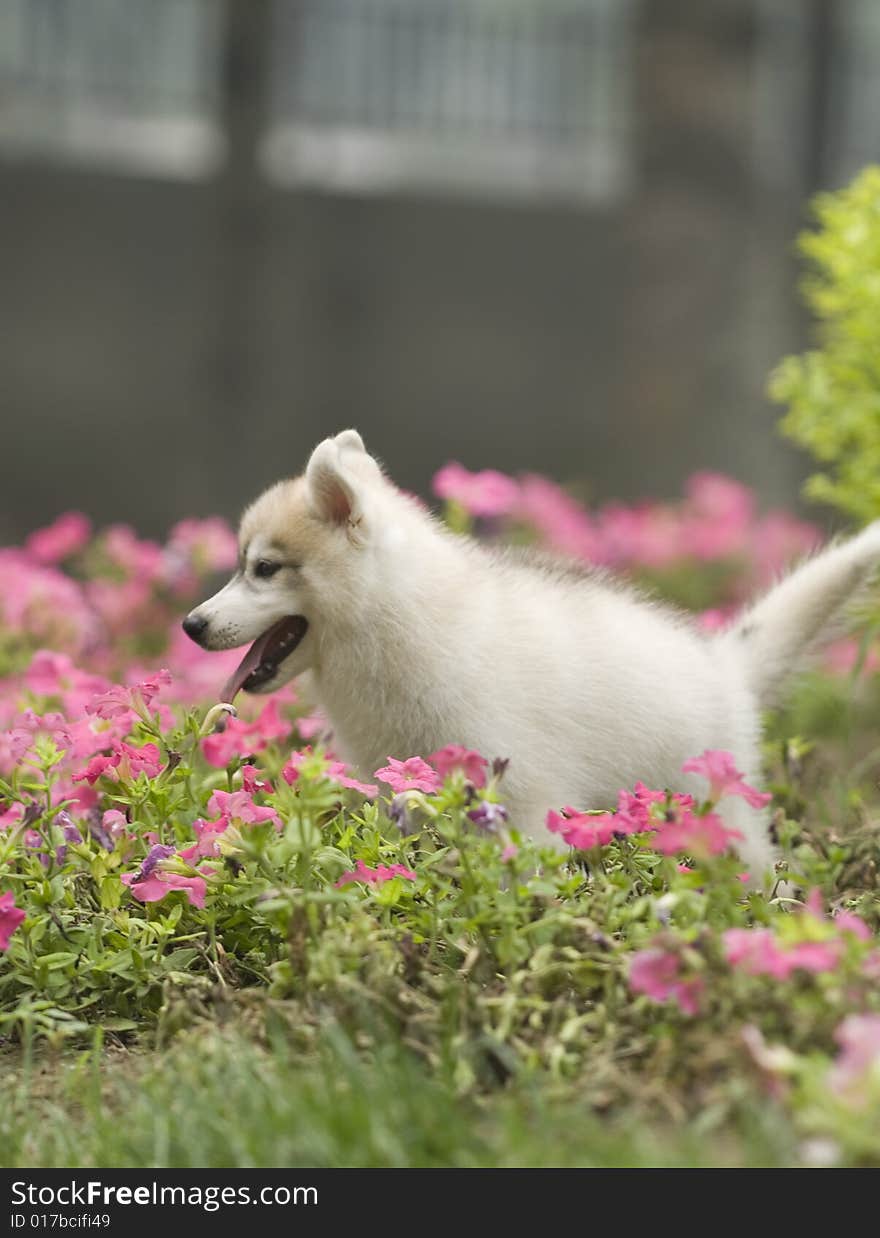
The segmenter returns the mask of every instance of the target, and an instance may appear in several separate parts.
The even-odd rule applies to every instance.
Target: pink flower
[[[0,895],[0,950],[8,949],[12,934],[25,919],[25,912],[15,906],[12,891]]]
[[[92,785],[110,769],[115,770],[116,762],[112,756],[97,755],[89,761],[85,767],[72,774],[73,782],[85,781]]]
[[[823,659],[824,666],[831,674],[846,675],[854,672],[862,657],[861,642],[847,636],[825,647]],[[875,674],[880,668],[880,653],[875,645],[868,648],[861,667],[861,673],[867,675]]]
[[[31,745],[33,736],[21,726],[0,733],[0,773],[10,773],[19,764]]]
[[[93,610],[87,603],[83,586],[56,569],[37,564],[23,551],[12,549],[0,549],[0,622],[13,632],[25,634],[29,645],[50,646],[78,654],[93,644],[100,632]]]
[[[781,947],[773,931],[765,928],[750,929],[729,929],[723,935],[725,956],[729,964],[751,975],[768,975],[776,979],[785,980],[797,969],[817,973],[833,970],[839,962],[842,952],[842,943],[836,940],[820,941],[806,941]]]
[[[328,733],[329,724],[327,719],[322,713],[316,713],[311,715],[299,717],[296,722],[297,731],[303,740],[310,740]]]
[[[632,508],[610,503],[599,514],[599,529],[603,544],[603,560],[612,564],[632,565],[637,564],[655,568],[662,567],[682,557],[680,520],[675,513],[658,504],[645,504]]]
[[[697,627],[704,633],[713,633],[721,630],[726,627],[731,618],[730,613],[720,608],[709,608],[696,616]]]
[[[854,913],[847,910],[840,910],[833,918],[833,922],[839,929],[852,934],[859,940],[868,941],[872,939],[873,935],[869,927],[861,917]]]
[[[686,853],[695,857],[703,858],[723,853],[734,841],[744,838],[740,831],[727,828],[717,814],[711,812],[701,816],[695,814],[687,807],[678,807],[674,820],[661,823],[650,843],[651,848],[665,855]]]
[[[23,818],[25,810],[25,805],[18,801],[14,801],[6,808],[0,811],[0,830],[5,830],[17,826]]]
[[[756,523],[752,538],[752,552],[756,561],[758,584],[771,585],[793,561],[820,547],[823,539],[820,531],[816,526],[800,520],[783,511],[772,511]]]
[[[842,1051],[829,1073],[829,1085],[834,1092],[854,1100],[866,1101],[867,1095],[865,1087],[866,1078],[870,1073],[880,1080],[880,1014],[854,1014],[846,1017],[833,1034]]]
[[[391,787],[395,793],[411,790],[419,790],[429,794],[440,789],[442,783],[436,771],[420,757],[412,757],[404,761],[389,757],[387,766],[375,771],[374,776]]]
[[[101,824],[104,830],[114,842],[126,832],[128,824],[126,817],[120,810],[105,810],[102,816]]]
[[[429,756],[428,761],[435,767],[441,778],[445,779],[450,772],[457,769],[463,770],[465,777],[478,789],[485,786],[488,761],[476,751],[470,750],[460,745],[450,744]]]
[[[196,843],[179,852],[180,858],[190,864],[195,863],[197,859],[218,855],[220,851],[218,839],[227,829],[229,825],[229,818],[222,815],[218,821],[209,822],[198,818],[192,825],[197,838]]]
[[[313,756],[311,746],[307,748],[291,752],[290,756],[282,769],[282,776],[287,784],[292,785],[299,779],[303,764]]]
[[[156,672],[148,678],[131,686],[116,685],[97,696],[85,707],[88,714],[107,719],[123,717],[130,713],[141,713],[150,709],[153,701],[161,689],[171,683],[171,676],[169,671],[163,669]]]
[[[35,652],[22,680],[28,690],[37,696],[62,698],[64,710],[69,717],[83,714],[87,701],[112,687],[104,677],[79,669],[68,656],[45,649]]]
[[[38,715],[32,709],[27,709],[15,719],[17,725],[9,731],[0,734],[0,770],[9,771],[17,764],[21,762],[30,751],[38,735],[42,735],[52,740],[58,749],[70,749],[72,743],[69,725],[64,717],[56,712]]]
[[[130,887],[132,894],[141,902],[150,903],[159,901],[174,890],[183,890],[190,905],[200,909],[204,909],[206,894],[206,880],[199,876],[191,877],[158,869],[149,876],[139,881],[136,874],[122,874],[121,881]]]
[[[72,774],[73,782],[85,781],[92,785],[102,776],[129,781],[135,780],[142,771],[150,778],[156,777],[162,768],[162,760],[157,744],[149,743],[137,748],[122,741],[115,744],[109,755],[98,755],[92,758],[83,769]]]
[[[123,778],[136,779],[140,773],[145,773],[149,779],[157,777],[162,768],[162,759],[157,745],[151,742],[137,748],[123,741],[119,746],[120,752],[117,768]]]
[[[263,751],[273,740],[286,738],[292,730],[291,724],[281,717],[278,702],[274,699],[268,703],[254,722],[248,723],[236,718],[229,718],[223,731],[207,736],[202,743],[204,755],[209,763],[218,768],[225,768],[234,757]]]
[[[510,843],[503,848],[501,855],[501,860],[504,862],[509,862],[516,858],[519,852],[519,849],[516,844]]]
[[[166,562],[186,559],[199,574],[232,570],[237,563],[238,547],[236,535],[226,521],[219,517],[211,517],[203,519],[190,518],[180,521],[171,530],[165,550]]]
[[[368,867],[362,860],[358,860],[355,869],[343,873],[335,885],[337,889],[353,882],[363,882],[370,885],[381,885],[396,876],[409,880],[417,880],[417,874],[411,870],[399,864],[388,866],[379,864],[375,869]]]
[[[681,976],[682,961],[679,955],[662,948],[650,948],[635,953],[630,961],[629,984],[634,992],[643,993],[659,1004],[672,999],[686,1015],[697,1015],[699,1008],[699,999],[704,987],[703,978],[697,977],[686,979]]]
[[[723,933],[723,944],[726,960],[731,966],[739,968],[752,975],[769,974],[779,978],[788,974],[785,965],[780,968],[776,938],[770,928],[742,929],[732,928]]]
[[[257,767],[251,764],[246,764],[241,767],[242,781],[243,789],[251,795],[262,792],[268,794],[273,794],[273,789],[272,785],[269,781],[264,782],[259,779],[260,772]]]
[[[226,792],[221,790],[215,790],[208,801],[208,810],[223,817],[228,821],[235,820],[251,825],[269,821],[273,822],[277,828],[281,829],[281,823],[275,808],[255,805],[252,798],[247,791]]]
[[[375,798],[378,794],[378,787],[374,784],[366,784],[350,776],[349,768],[341,761],[329,761],[321,772],[325,778],[343,787],[354,789],[367,798]],[[305,749],[292,752],[281,774],[290,786],[299,779],[302,767],[305,761],[315,759],[310,746]]]
[[[592,563],[604,563],[608,561],[608,550],[603,537],[596,528],[592,519],[580,504],[556,484],[538,475],[526,475],[520,481],[520,493],[515,512],[516,518],[533,527],[541,534],[546,544],[562,554]]]
[[[70,557],[82,549],[88,542],[91,535],[91,523],[83,513],[71,511],[60,516],[50,525],[31,534],[25,542],[25,548],[30,556],[41,564],[54,564]]]
[[[329,764],[325,772],[327,778],[343,787],[355,790],[367,798],[376,798],[379,791],[378,785],[364,783],[350,776],[346,765],[338,760]]]
[[[716,801],[727,795],[739,795],[755,808],[764,807],[772,798],[771,794],[759,792],[744,782],[741,774],[736,768],[733,756],[730,752],[722,750],[707,750],[699,757],[691,758],[684,762],[681,771],[702,775],[710,782],[710,799]]]
[[[519,487],[513,479],[494,470],[488,470],[472,473],[456,462],[451,462],[439,470],[433,480],[433,492],[440,498],[457,502],[471,515],[479,517],[496,517],[509,514],[515,507],[519,493]]]
[[[632,792],[624,790],[619,791],[617,811],[613,814],[616,832],[627,834],[640,832],[655,828],[650,816],[651,805],[665,803],[667,796],[664,791],[652,790],[639,781]],[[674,802],[690,805],[693,801],[688,797],[675,795]]]
[[[614,815],[578,813],[575,809],[568,807],[563,810],[564,816],[551,810],[547,813],[546,824],[549,831],[560,835],[569,846],[581,850],[589,850],[595,847],[608,845],[617,829],[617,825]]]
[[[115,565],[123,570],[129,578],[148,584],[157,579],[161,574],[163,554],[160,546],[152,541],[139,539],[132,529],[125,525],[115,525],[107,528],[102,539],[103,550]]]
[[[820,889],[815,887],[809,892],[802,914],[809,916],[822,923],[831,923],[839,930],[851,934],[858,940],[863,942],[872,940],[873,935],[869,927],[862,918],[853,912],[843,909],[838,911],[831,920],[825,915],[822,895]]]
[[[716,473],[703,472],[692,475],[687,486],[689,506],[683,530],[683,540],[687,553],[701,560],[714,560],[726,558],[741,553],[746,549],[755,506],[754,496],[745,486],[733,479]]]

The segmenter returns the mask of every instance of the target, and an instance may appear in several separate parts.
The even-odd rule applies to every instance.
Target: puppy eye
[[[265,560],[258,560],[254,566],[253,572],[256,577],[262,579],[267,579],[273,576],[280,569],[281,564]]]

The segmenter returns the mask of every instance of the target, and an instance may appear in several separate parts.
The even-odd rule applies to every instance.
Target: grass
[[[745,1096],[721,1115],[708,1109],[682,1125],[658,1109],[650,1123],[636,1106],[608,1119],[586,1103],[578,1082],[531,1075],[489,1095],[457,1097],[451,1080],[428,1070],[411,1052],[384,1036],[358,1048],[333,1024],[322,1030],[320,1051],[302,1056],[282,1031],[262,1044],[240,1025],[222,1028],[205,1025],[185,1033],[164,1053],[116,1049],[38,1058],[24,1071],[22,1061],[6,1063],[16,1082],[7,1080],[0,1103],[0,1130],[6,1167],[229,1167],[469,1167],[758,1166],[798,1164],[801,1155],[795,1133],[780,1109],[750,1106]]]

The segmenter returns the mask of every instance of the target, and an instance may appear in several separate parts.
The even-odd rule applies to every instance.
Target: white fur
[[[366,776],[392,757],[424,756],[451,742],[511,760],[503,786],[514,825],[546,843],[556,838],[543,827],[547,810],[570,804],[582,809],[614,806],[618,790],[640,779],[650,786],[705,792],[704,780],[680,773],[683,760],[708,748],[729,749],[749,782],[760,782],[760,709],[880,561],[880,523],[807,561],[725,633],[706,637],[686,618],[611,580],[560,564],[487,549],[471,539],[454,536],[385,478],[353,430],[316,447],[303,479],[277,485],[258,500],[242,519],[249,564],[282,539],[299,564],[262,583],[251,580],[248,568],[197,610],[210,624],[202,643],[216,649],[251,640],[284,615],[304,614],[310,632],[265,691],[309,670],[316,699],[329,717],[339,753]],[[764,816],[735,799],[724,801],[727,821],[745,834],[740,853],[754,875],[766,874],[775,859]]]

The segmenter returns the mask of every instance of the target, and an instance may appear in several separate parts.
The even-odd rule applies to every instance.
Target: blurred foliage
[[[783,432],[814,455],[825,468],[807,480],[807,497],[831,504],[862,523],[880,517],[880,167],[868,167],[844,190],[819,196],[813,205],[817,227],[801,236],[798,246],[809,262],[809,272],[803,283],[804,299],[819,321],[818,348],[784,360],[770,379],[770,396],[789,408],[781,423]]]

